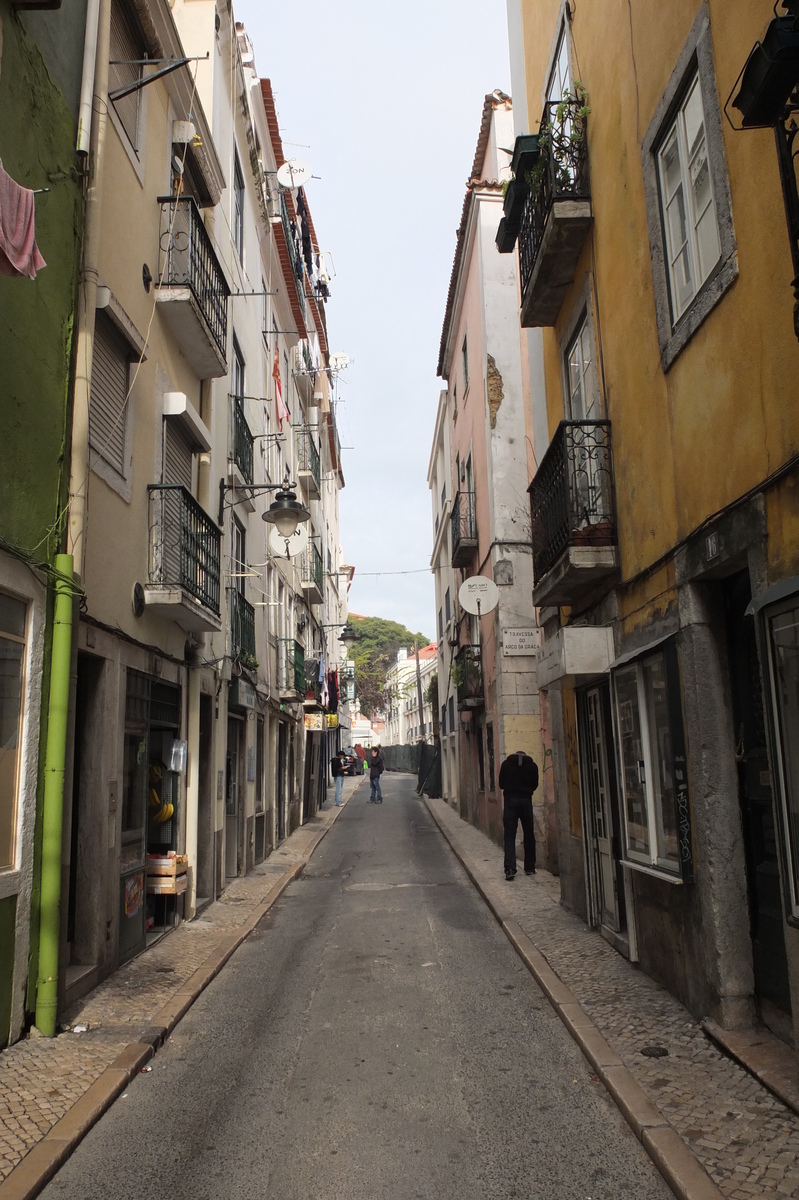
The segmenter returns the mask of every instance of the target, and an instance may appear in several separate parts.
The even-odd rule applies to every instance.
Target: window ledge
[[[654,877],[665,883],[681,886],[685,885],[682,876],[666,871],[664,868],[649,866],[626,859],[620,864],[625,868]]]

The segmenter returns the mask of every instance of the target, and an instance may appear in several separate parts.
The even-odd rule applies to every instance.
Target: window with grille
[[[91,450],[122,476],[126,475],[126,438],[129,410],[127,399],[131,350],[128,342],[103,310],[98,310],[96,317],[89,406],[89,439]]]

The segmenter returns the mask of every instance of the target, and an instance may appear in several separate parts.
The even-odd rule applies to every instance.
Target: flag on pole
[[[275,391],[276,413],[280,432],[282,432],[284,420],[288,420],[290,415],[286,405],[283,399],[281,382],[279,356],[279,348],[276,346],[272,375],[275,385]]]

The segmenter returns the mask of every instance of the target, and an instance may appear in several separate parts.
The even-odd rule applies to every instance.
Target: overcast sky
[[[498,87],[510,92],[505,0],[406,0],[402,5],[372,0],[307,0],[301,5],[234,0],[235,19],[243,21],[251,38],[259,75],[272,79],[285,155],[305,159],[319,178],[305,188],[320,244],[336,270],[326,314],[331,350],[347,352],[353,362],[340,377],[337,412],[346,485],[340,496],[344,559],[357,568],[350,598],[350,612],[393,619],[432,638],[435,628],[434,595],[429,566],[432,542],[431,504],[426,477],[440,382],[436,376],[439,342],[461,208],[477,140],[484,96]]]

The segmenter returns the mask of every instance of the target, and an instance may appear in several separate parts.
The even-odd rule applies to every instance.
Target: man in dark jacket
[[[370,793],[370,803],[381,803],[383,802],[380,778],[385,766],[385,760],[381,748],[372,748],[369,761]]]
[[[532,757],[522,751],[518,751],[507,757],[500,767],[498,785],[503,792],[504,864],[506,880],[512,881],[516,874],[516,837],[519,820],[522,825],[524,840],[524,868],[527,875],[535,874],[536,854],[532,804],[532,796],[538,785],[539,774],[537,766]]]
[[[343,770],[343,765],[341,759],[341,751],[337,751],[331,759],[331,774],[335,784],[335,806],[343,806],[343,781],[344,777]]]

